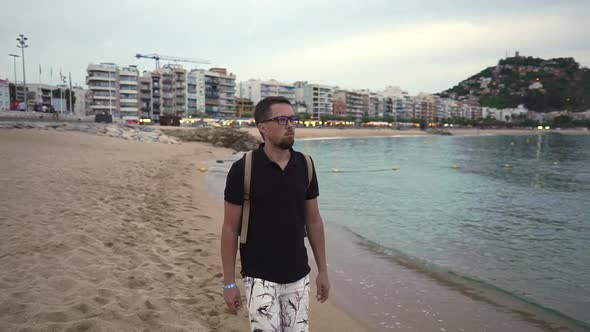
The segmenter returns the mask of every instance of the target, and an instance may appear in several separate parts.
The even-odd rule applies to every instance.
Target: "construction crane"
[[[156,68],[160,68],[160,64],[159,61],[162,60],[167,60],[177,62],[195,63],[206,64],[211,64],[210,61],[206,60],[191,59],[171,56],[167,56],[158,54],[136,54],[136,59],[145,58],[154,59],[155,61]]]

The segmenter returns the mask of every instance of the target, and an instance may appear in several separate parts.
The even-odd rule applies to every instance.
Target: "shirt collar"
[[[269,158],[266,154],[263,149],[265,142],[261,143],[256,151],[257,151],[260,157],[263,161],[265,165],[272,164],[277,164]],[[290,159],[285,169],[290,168],[288,167],[296,166],[297,162],[297,158],[295,158],[295,152],[293,148],[289,148],[290,152],[291,152]]]

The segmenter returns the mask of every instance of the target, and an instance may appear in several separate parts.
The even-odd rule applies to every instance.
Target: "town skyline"
[[[515,5],[508,1],[498,1],[493,4],[472,4],[466,1],[422,1],[403,5],[380,1],[370,1],[362,4],[349,1],[302,2],[283,4],[271,1],[215,2],[194,3],[182,1],[106,2],[99,7],[72,1],[47,3],[28,0],[15,4],[4,1],[0,4],[2,15],[0,35],[6,55],[0,63],[1,77],[13,80],[13,59],[7,55],[18,52],[15,39],[21,33],[28,37],[30,47],[25,50],[27,82],[49,83],[49,71],[53,69],[53,84],[57,83],[60,69],[64,74],[71,72],[73,82],[84,86],[87,63],[113,62],[122,65],[137,65],[140,71],[154,69],[153,61],[135,58],[135,53],[151,53],[211,60],[211,65],[195,66],[199,68],[223,67],[235,74],[238,81],[257,79],[287,82],[306,81],[337,86],[347,89],[368,89],[376,91],[389,85],[398,86],[414,95],[421,92],[436,93],[445,90],[485,68],[497,64],[498,60],[517,51],[524,55],[546,58],[573,57],[583,66],[590,64],[590,47],[584,32],[584,21],[590,12],[590,5],[582,1],[541,2],[525,1]],[[14,14],[21,7],[27,11],[26,20]],[[22,67],[16,73],[22,81]],[[39,81],[39,64],[43,70]]]

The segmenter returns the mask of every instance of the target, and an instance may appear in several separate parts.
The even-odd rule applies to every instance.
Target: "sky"
[[[398,86],[414,95],[420,92],[436,93],[451,87],[517,51],[522,55],[545,58],[573,57],[583,66],[590,67],[590,35],[587,28],[590,17],[590,1],[502,0],[495,1],[395,0],[296,0],[284,1],[262,0],[162,0],[158,1],[108,0],[97,1],[43,0],[0,0],[0,78],[14,80],[14,60],[8,53],[20,54],[16,39],[21,33],[27,37],[29,47],[24,50],[27,83],[50,83],[50,71],[55,85],[60,71],[66,75],[71,72],[73,83],[85,86],[86,69],[89,63],[112,62],[121,65],[136,65],[142,70],[152,70],[155,65],[153,60],[134,58],[137,53],[155,53],[186,58],[208,60],[211,64],[184,64],[190,68],[224,67],[237,76],[237,81],[252,79],[274,79],[289,83],[300,81],[338,86],[345,89],[367,89],[379,91],[390,85]],[[22,81],[22,65],[20,57],[17,61],[17,80]]]

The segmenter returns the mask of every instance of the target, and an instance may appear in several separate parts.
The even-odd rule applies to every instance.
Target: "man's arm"
[[[315,259],[318,269],[318,276],[316,279],[317,289],[317,293],[316,297],[321,303],[328,299],[330,287],[328,275],[325,248],[325,238],[323,222],[319,210],[317,198],[306,200],[306,226],[309,240]]]
[[[221,251],[223,270],[224,285],[229,285],[235,282],[235,269],[236,257],[238,246],[238,233],[240,225],[241,210],[241,206],[224,201],[224,219],[221,238]],[[229,289],[224,289],[224,299],[230,312],[235,314],[241,305],[240,293],[237,287]]]

